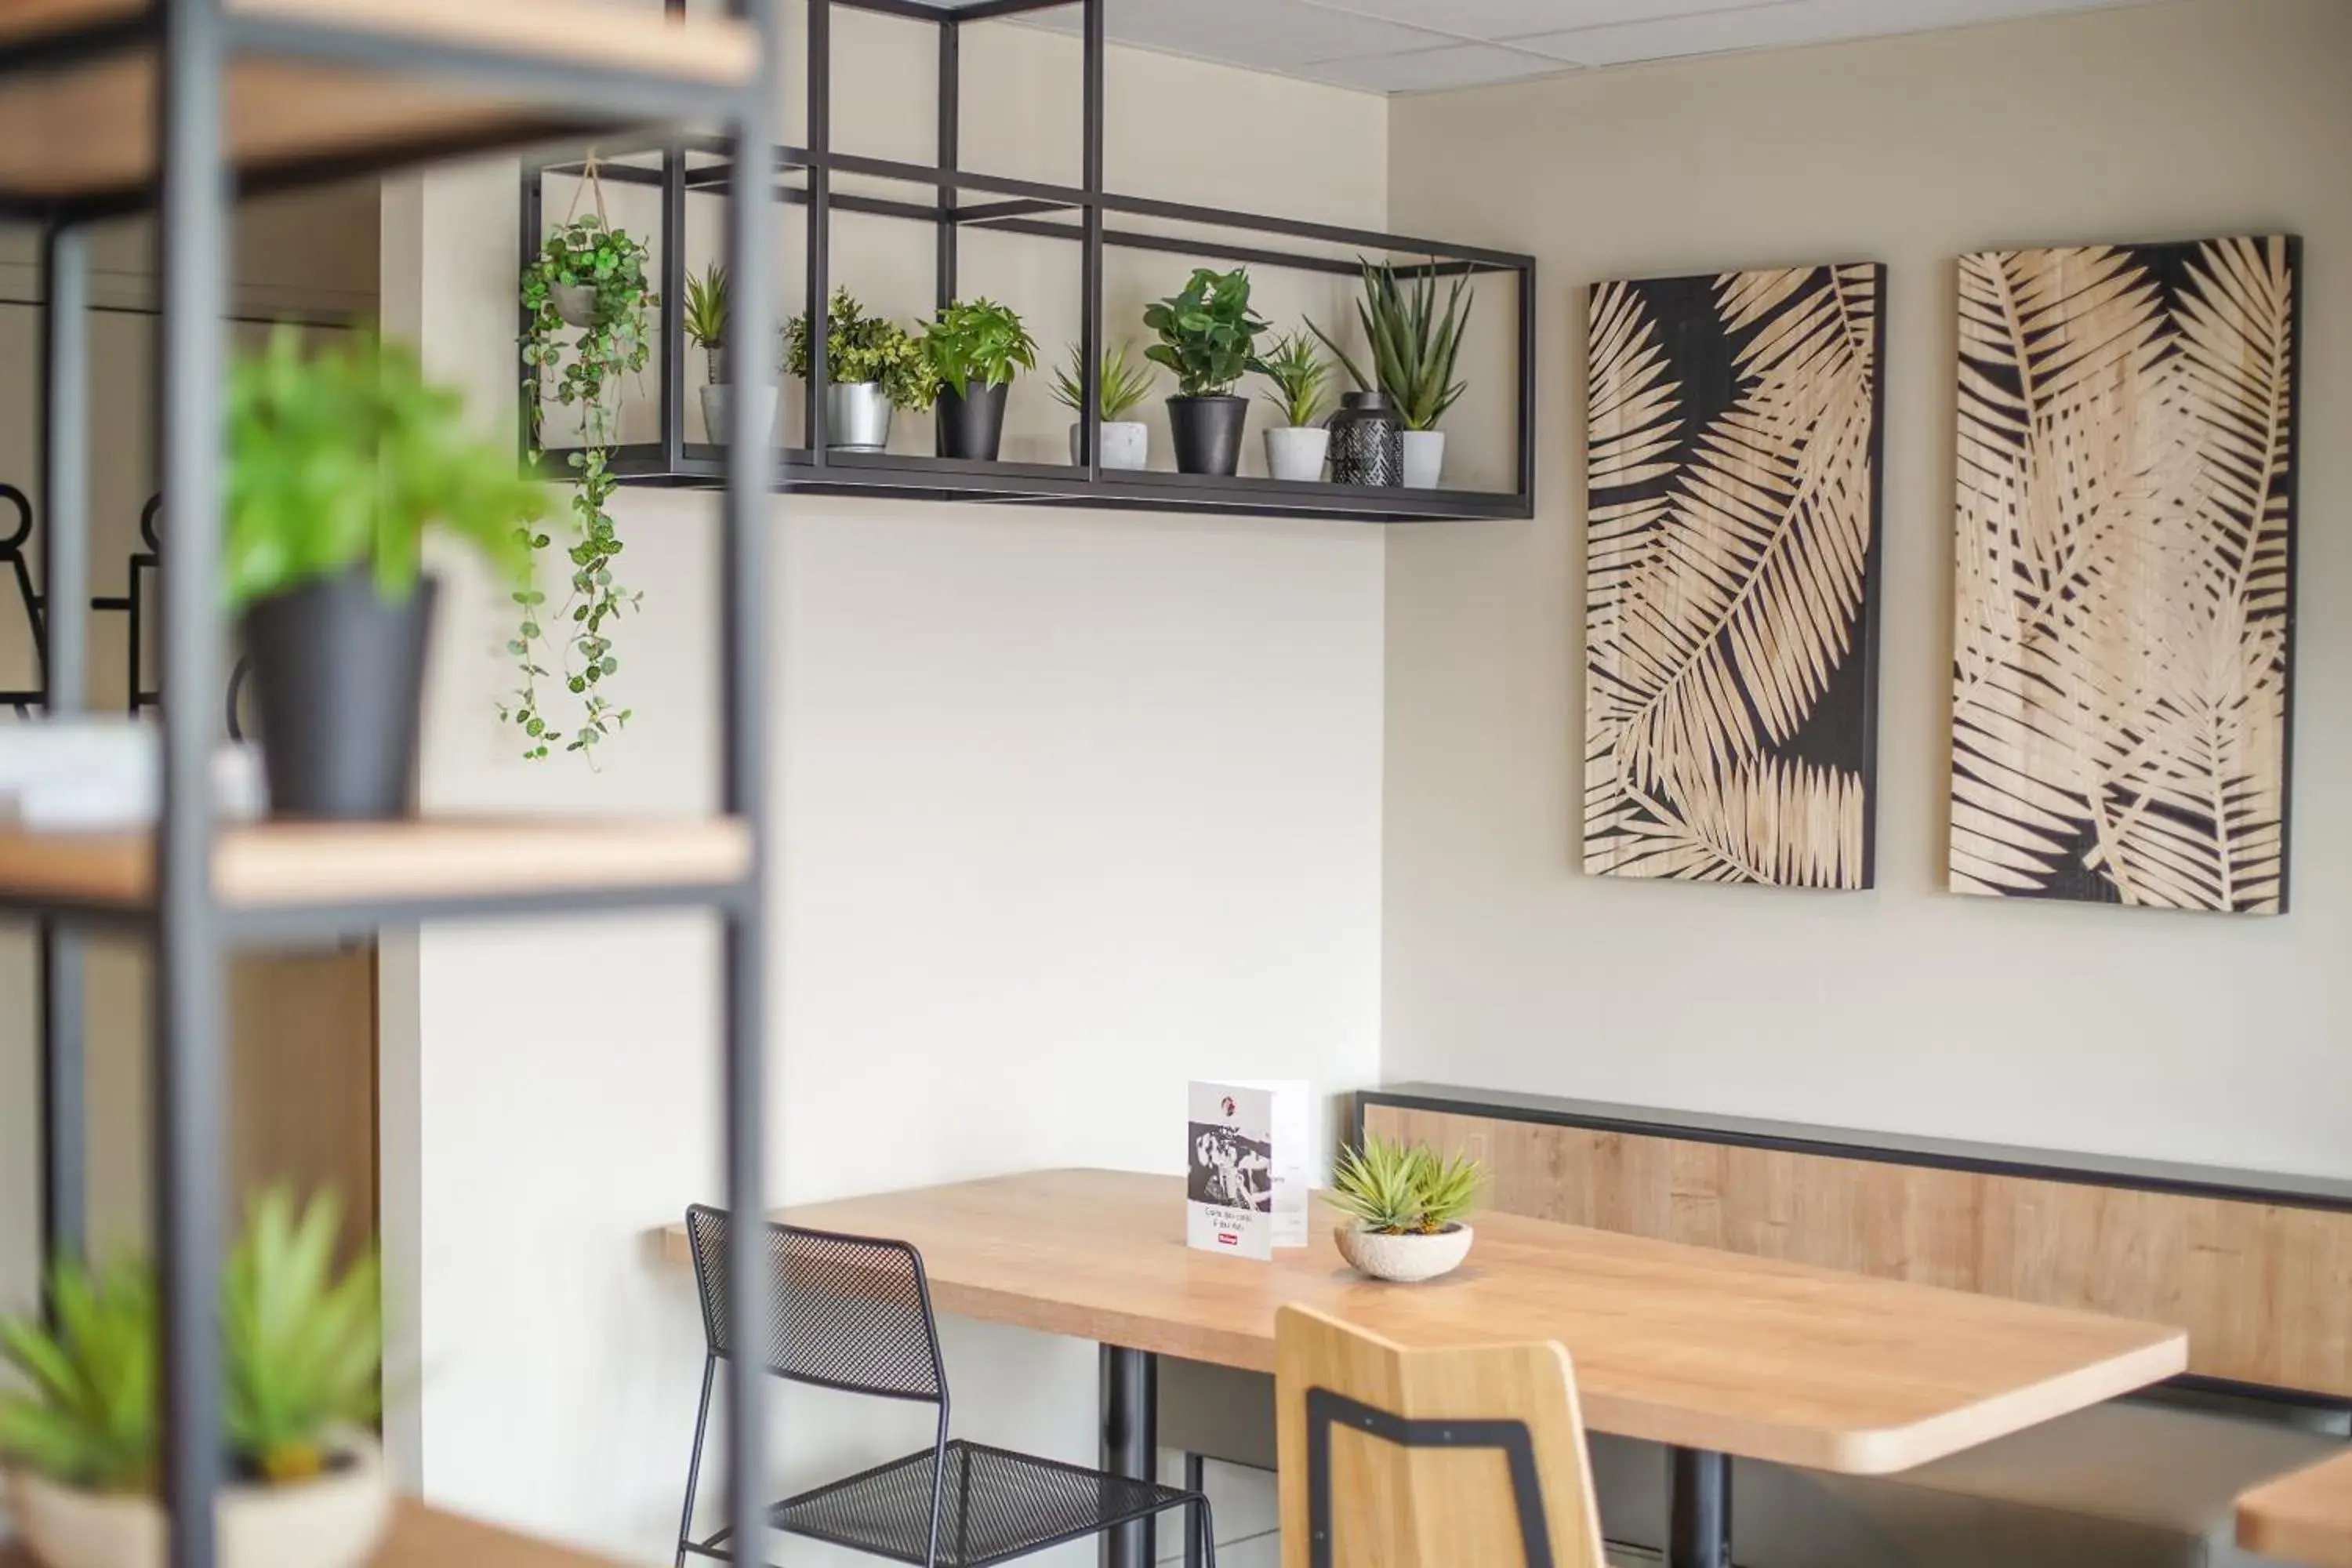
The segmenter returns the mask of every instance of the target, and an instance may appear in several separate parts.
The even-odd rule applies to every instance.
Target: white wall
[[[2351,1101],[2352,825],[2338,808],[2351,751],[2352,460],[2338,436],[2352,410],[2352,106],[2340,75],[2352,52],[2352,10],[2335,0],[2197,0],[1838,47],[1756,54],[1397,100],[1391,111],[1393,222],[1536,251],[1542,274],[1540,515],[1527,524],[1397,532],[1389,557],[1384,1075],[1888,1129],[2336,1173],[2352,1173],[2343,1110]],[[1943,890],[1950,668],[1954,257],[1982,247],[2282,230],[2305,236],[2292,914],[2271,921],[1953,897]],[[1582,289],[1594,279],[1860,258],[1889,262],[1878,890],[1823,895],[1586,878],[1580,858]]]
[[[795,499],[774,520],[779,928],[771,944],[772,1192],[803,1200],[1054,1163],[1176,1169],[1186,1078],[1223,1072],[1308,1077],[1331,1096],[1377,1077],[1382,541],[1371,527]],[[645,1560],[668,1557],[700,1364],[688,1280],[646,1258],[646,1234],[717,1193],[716,942],[704,921],[682,917],[493,929],[437,927],[384,962],[385,1239],[424,1378],[394,1444],[431,1499]],[[637,716],[593,777],[569,762],[527,765],[488,710],[505,684],[503,607],[478,581],[463,584],[438,639],[423,777],[428,806],[698,810],[713,799],[709,496],[632,490],[615,505],[646,613],[623,623],[617,695]],[[1122,51],[1115,65],[1112,177],[1155,192],[1380,226],[1385,207],[1385,105],[1360,95]],[[514,171],[499,163],[440,172],[386,194],[386,321],[418,336],[436,372],[465,381],[493,426],[511,405]],[[951,1323],[947,1333],[959,1432],[1084,1459],[1095,1452],[1094,1349],[1076,1342]],[[1076,44],[1055,34],[978,27],[968,47],[968,127],[1036,126],[994,166],[1055,157],[1042,83],[1065,70],[1075,132]],[[876,1418],[799,1394],[788,1397],[784,1479],[835,1474],[924,1438],[898,1411]],[[844,235],[835,270],[903,317],[929,305],[929,230]],[[931,134],[904,76],[928,63],[928,28],[882,32],[870,47],[912,46],[897,67],[854,49],[843,17],[842,68],[896,85],[843,96],[920,157]],[[1035,380],[1015,390],[1028,440],[1059,442],[1062,416]],[[1007,258],[1005,281],[973,281],[1043,315],[1057,308],[1044,280]],[[1228,1538],[1268,1523],[1263,1487],[1220,1519]],[[1164,257],[1149,281],[1172,290],[1187,263]]]

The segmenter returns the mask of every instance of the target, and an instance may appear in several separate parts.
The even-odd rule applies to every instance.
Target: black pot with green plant
[[[1391,266],[1360,259],[1363,295],[1356,309],[1370,351],[1370,374],[1337,342],[1311,321],[1307,324],[1337,357],[1360,392],[1385,393],[1402,428],[1402,483],[1411,488],[1437,488],[1442,474],[1444,438],[1437,424],[1466,389],[1454,377],[1474,298],[1466,277],[1456,274],[1440,309],[1435,265],[1423,266],[1407,278]]]
[[[1226,273],[1198,268],[1181,292],[1148,306],[1143,321],[1160,339],[1146,350],[1146,357],[1177,374],[1180,393],[1167,399],[1179,472],[1227,475],[1236,473],[1249,404],[1232,391],[1245,374],[1262,368],[1254,345],[1269,325],[1249,310],[1250,280],[1244,268]]]
[[[1036,345],[1016,311],[984,298],[951,303],[939,310],[921,339],[922,352],[939,383],[935,416],[937,456],[994,461],[1000,452],[1004,410],[1010,385],[1018,371],[1035,369]]]
[[[435,588],[421,570],[421,540],[429,527],[472,543],[501,574],[525,584],[549,497],[519,471],[511,453],[469,429],[459,393],[426,381],[413,352],[366,335],[305,354],[294,329],[280,327],[262,353],[238,360],[228,380],[224,583],[231,609],[240,612],[273,816],[344,821],[396,817],[408,811],[416,748],[423,667]]]
[[[925,412],[931,407],[940,383],[919,342],[894,320],[868,315],[845,287],[833,293],[826,311],[826,445],[852,450],[881,450],[887,443],[893,409]],[[784,328],[784,371],[807,382],[812,376],[812,336],[806,313],[793,316]]]

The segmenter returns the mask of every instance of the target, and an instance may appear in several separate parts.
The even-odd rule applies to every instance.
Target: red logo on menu
[[[1227,1246],[1238,1246],[1238,1237],[1231,1233],[1220,1233],[1217,1237],[1219,1245]]]

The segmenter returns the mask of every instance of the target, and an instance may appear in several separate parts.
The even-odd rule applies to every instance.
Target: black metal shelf
[[[1050,8],[1063,0],[810,0],[807,145],[778,145],[773,199],[808,211],[804,297],[819,376],[810,389],[794,449],[782,455],[775,485],[801,493],[1353,520],[1378,523],[1528,519],[1534,512],[1535,262],[1531,256],[1479,246],[1166,200],[1109,189],[1103,180],[1104,41],[1099,24],[1085,29],[1083,183],[1070,185],[962,168],[958,161],[961,24]],[[1100,468],[1090,422],[1080,423],[1081,461],[1071,465],[969,462],[828,448],[824,432],[824,300],[830,293],[830,222],[836,212],[925,224],[934,232],[937,303],[956,298],[959,237],[975,228],[1078,245],[1083,252],[1080,300],[1086,405],[1091,406],[1102,334],[1104,250],[1152,251],[1248,266],[1355,276],[1359,257],[1423,262],[1443,274],[1508,275],[1516,288],[1514,489],[1414,490]],[[734,171],[723,143],[690,134],[605,147],[595,162],[600,179],[660,189],[659,440],[611,447],[613,473],[625,485],[688,488],[711,481],[721,451],[686,439],[687,362],[682,322],[687,202],[728,189]],[[937,32],[939,160],[919,163],[842,152],[832,145],[830,11],[837,5],[919,22]],[[521,248],[526,263],[541,242],[546,176],[584,174],[588,160],[573,155],[524,165]],[[834,188],[837,175],[920,187],[908,198]],[[564,448],[550,448],[549,475],[562,478]]]

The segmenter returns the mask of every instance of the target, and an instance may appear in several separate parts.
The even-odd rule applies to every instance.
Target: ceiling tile
[[[1467,39],[1486,41],[1733,8],[1754,4],[1758,0],[1309,0],[1313,5],[1373,18],[1418,26]]]
[[[1511,47],[1587,66],[1608,66],[1716,52],[1810,44],[1969,25],[2126,2],[2130,0],[1905,0],[1898,5],[1885,0],[1769,0],[1762,4],[1512,37]],[[1678,8],[1688,0],[1671,0]]]
[[[1465,44],[1362,58],[1327,61],[1295,67],[1293,74],[1335,85],[1384,92],[1419,91],[1506,81],[1564,69],[1559,61],[1482,44]]]
[[[1348,58],[1427,48],[1443,38],[1427,31],[1296,0],[1108,0],[1106,21],[1108,37],[1120,43],[1201,58],[1280,71],[1313,60]],[[1064,31],[1077,30],[1077,7],[1064,6],[1036,15],[1036,24]]]

